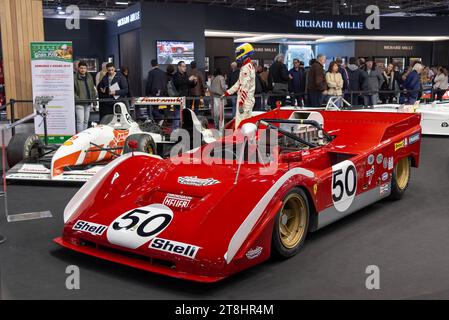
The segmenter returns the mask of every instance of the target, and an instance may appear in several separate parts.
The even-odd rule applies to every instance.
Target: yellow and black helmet
[[[236,59],[237,60],[235,61],[242,62],[247,58],[253,54],[254,54],[254,49],[252,45],[248,43],[244,43],[244,44],[238,46],[235,51]]]

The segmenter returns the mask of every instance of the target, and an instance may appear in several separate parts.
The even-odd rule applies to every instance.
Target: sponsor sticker
[[[410,145],[415,143],[420,140],[420,134],[418,133],[416,134],[415,134],[409,137],[409,143]]]
[[[198,252],[201,248],[197,246],[193,245],[166,239],[160,238],[155,238],[150,242],[149,248],[169,253],[186,257],[194,260]]]
[[[101,236],[107,228],[107,226],[93,223],[81,220],[78,220],[75,224],[72,229],[77,231],[81,231],[89,233],[95,236]]]
[[[163,202],[164,205],[175,208],[187,208],[189,205],[192,199],[192,197],[182,195],[172,194],[167,194]]]
[[[369,165],[373,165],[374,163],[375,158],[373,154],[370,154],[367,159],[368,166]]]
[[[316,195],[318,190],[318,184],[314,184],[313,189],[314,194]]]
[[[263,248],[259,246],[257,248],[251,249],[246,253],[246,257],[250,260],[257,258],[262,252]]]
[[[383,160],[383,168],[386,169],[387,169],[388,165],[388,159],[386,156]]]
[[[381,178],[384,183],[387,179],[388,180],[389,177],[389,173],[387,172],[385,172],[383,173]]]
[[[405,147],[406,146],[406,142],[405,141],[407,140],[403,140],[403,141],[396,143],[395,144],[395,148],[394,150],[396,151]]]
[[[370,176],[374,175],[375,171],[374,166],[372,166],[371,169],[366,172],[366,177],[370,177]]]
[[[214,185],[219,183],[221,182],[212,178],[207,178],[201,179],[203,178],[193,177],[178,177],[178,183],[180,184],[194,186],[207,186]]]
[[[390,190],[390,184],[388,183],[386,183],[380,186],[380,196],[384,196],[388,194],[389,194]]]
[[[377,164],[381,164],[383,160],[383,154],[378,154],[376,158],[376,160]]]
[[[392,170],[394,167],[394,158],[392,157],[391,156],[388,160],[388,170]]]

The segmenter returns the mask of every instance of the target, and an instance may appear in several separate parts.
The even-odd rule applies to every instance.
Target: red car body
[[[322,116],[326,132],[334,136],[333,140],[322,146],[299,151],[286,162],[280,161],[271,175],[260,175],[262,163],[243,163],[238,174],[238,162],[211,165],[200,163],[201,152],[210,145],[177,158],[159,160],[145,154],[130,154],[120,157],[95,176],[75,195],[64,212],[65,224],[62,237],[55,239],[58,244],[75,251],[145,270],[178,278],[204,282],[214,282],[267,260],[271,254],[275,218],[281,207],[284,196],[293,188],[301,188],[307,196],[310,210],[309,231],[315,231],[345,216],[390,195],[393,169],[399,159],[408,157],[414,167],[418,167],[421,139],[420,114],[414,114],[323,111],[312,111]],[[290,119],[295,111],[278,109],[244,121],[254,123],[261,119]],[[231,143],[235,136],[216,143]],[[185,164],[175,164],[176,160],[185,160]]]

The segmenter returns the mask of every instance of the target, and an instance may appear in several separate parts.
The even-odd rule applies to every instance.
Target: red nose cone
[[[135,140],[132,140],[128,141],[128,147],[133,150],[137,149],[138,147],[138,142]]]

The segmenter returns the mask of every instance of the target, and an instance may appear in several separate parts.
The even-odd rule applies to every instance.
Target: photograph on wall
[[[98,68],[98,60],[99,59],[95,58],[77,57],[76,61],[84,61],[87,65],[87,71],[91,73],[94,73],[99,71]]]
[[[393,57],[391,60],[391,63],[392,61],[393,65],[398,66],[399,71],[400,70],[404,70],[405,64],[405,58],[403,57]]]
[[[187,65],[194,60],[194,42],[172,41],[157,41],[157,59],[159,64],[176,64],[181,61],[184,61]]]

